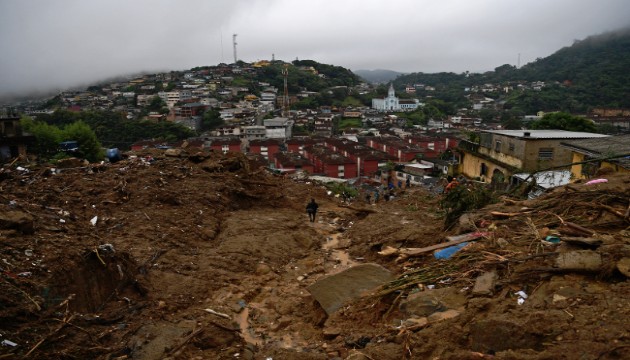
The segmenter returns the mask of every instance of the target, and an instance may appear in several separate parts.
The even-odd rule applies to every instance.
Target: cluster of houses
[[[348,179],[377,176],[386,163],[403,164],[398,174],[420,184],[425,176],[441,174],[461,175],[483,182],[508,182],[526,178],[526,174],[613,152],[630,153],[628,137],[610,137],[598,134],[556,131],[528,130],[506,130],[483,123],[474,111],[496,106],[495,101],[483,94],[497,92],[508,92],[516,89],[511,85],[501,86],[489,84],[464,89],[473,107],[444,119],[429,119],[427,126],[408,127],[407,120],[390,113],[416,110],[424,105],[417,99],[398,99],[391,84],[386,97],[373,99],[371,107],[340,107],[322,106],[313,109],[286,111],[285,102],[293,103],[316,94],[305,89],[291,96],[279,95],[279,90],[268,83],[256,82],[256,96],[236,79],[243,75],[251,77],[270,62],[259,62],[251,64],[223,64],[186,71],[147,75],[75,92],[63,92],[56,99],[71,111],[86,108],[105,109],[126,112],[129,119],[140,118],[178,122],[194,130],[200,130],[202,113],[209,108],[217,109],[224,124],[197,138],[187,140],[186,145],[224,152],[240,152],[259,157],[277,171],[286,172],[304,171],[333,178]],[[3,160],[25,155],[29,135],[20,133],[18,118],[4,117],[1,121],[0,154]],[[630,130],[630,114],[629,110],[594,109],[590,117],[595,121]],[[617,171],[628,171],[628,157],[618,157],[601,164]],[[154,147],[175,146],[158,141],[146,140],[132,145],[132,150]],[[480,142],[461,140],[461,129],[479,132]],[[406,86],[407,93],[436,91],[433,87],[422,84]],[[593,167],[572,167],[572,178],[586,177]],[[339,120],[356,119],[358,126],[338,129]],[[516,88],[543,89],[544,82],[517,84]],[[362,94],[369,91],[369,85],[361,84],[352,90]],[[319,75],[313,67],[297,69]],[[38,115],[42,110],[26,110],[26,114]],[[165,105],[160,109],[153,109],[156,103]],[[558,175],[564,182],[569,177]],[[278,109],[285,109],[280,117]],[[538,119],[542,114],[531,115]]]
[[[461,175],[476,181],[497,184],[513,184],[527,180],[533,175],[540,190],[566,184],[571,180],[592,177],[600,170],[630,174],[630,135],[612,136],[592,133],[555,130],[481,130],[478,141],[459,139],[455,133],[435,133],[411,134],[403,138],[389,133],[378,136],[364,136],[348,135],[340,137],[295,137],[290,134],[291,122],[285,118],[268,119],[260,138],[234,137],[214,137],[190,139],[178,146],[203,148],[224,153],[241,152],[260,159],[277,171],[285,173],[302,172],[346,180],[364,177],[382,181],[384,164],[397,164],[396,178],[409,179],[412,184],[423,184],[428,176]],[[27,145],[33,141],[32,136],[22,133],[19,124],[19,117],[0,117],[0,155],[2,163],[27,154]],[[144,140],[133,145],[131,150],[138,150],[149,147],[168,147],[176,145]]]

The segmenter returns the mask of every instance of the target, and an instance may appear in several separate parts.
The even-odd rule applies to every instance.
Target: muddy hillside
[[[498,203],[462,215],[444,231],[444,197],[421,188],[397,189],[392,200],[368,205],[361,196],[348,204],[320,184],[272,175],[241,154],[227,155],[170,150],[139,153],[115,164],[90,164],[69,160],[53,166],[8,163],[0,171],[0,359],[558,359],[630,359],[630,177],[605,175],[607,182],[571,184],[531,201],[504,196]],[[320,206],[314,223],[310,222],[304,208],[312,197]]]

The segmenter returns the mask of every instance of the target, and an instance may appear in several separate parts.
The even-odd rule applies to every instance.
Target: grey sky
[[[237,33],[238,59],[246,61],[270,59],[273,53],[279,60],[309,59],[356,69],[388,69],[407,72],[470,71],[487,71],[506,63],[516,65],[520,52],[521,65],[549,55],[577,39],[630,25],[630,0],[394,0],[385,1],[367,0],[0,0],[0,96],[82,85],[114,76],[145,71],[182,70],[197,66],[233,62],[232,34]]]

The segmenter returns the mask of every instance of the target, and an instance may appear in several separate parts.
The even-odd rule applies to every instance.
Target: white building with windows
[[[407,99],[401,100],[395,96],[395,91],[392,84],[390,84],[387,97],[383,99],[377,98],[372,99],[372,108],[378,111],[412,111],[416,109],[421,105],[418,99]]]
[[[263,122],[265,129],[266,133],[266,137],[270,139],[290,139],[292,134],[293,121],[287,118],[277,117],[272,119],[265,119]]]

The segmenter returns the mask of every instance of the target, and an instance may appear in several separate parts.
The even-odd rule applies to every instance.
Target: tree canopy
[[[76,141],[79,148],[77,155],[90,161],[94,162],[102,160],[104,153],[94,131],[85,123],[80,120],[70,124],[65,125],[62,129],[54,125],[50,125],[41,121],[34,121],[30,118],[26,117],[21,119],[21,124],[25,131],[32,134],[35,138],[35,143],[31,150],[42,159],[49,160],[56,156],[60,152],[59,147],[60,143],[64,141]]]
[[[114,147],[122,149],[129,149],[130,145],[140,140],[149,139],[161,139],[167,141],[174,141],[184,139],[194,135],[193,131],[181,125],[168,121],[157,121],[159,122],[131,120],[126,118],[123,113],[108,111],[95,110],[79,112],[78,113],[65,110],[58,110],[51,114],[44,114],[38,115],[37,120],[61,128],[80,120],[86,124],[92,129],[101,143],[107,147]]]
[[[545,114],[540,120],[534,121],[529,124],[529,129],[551,129],[584,132],[596,132],[597,130],[596,126],[591,120],[581,117],[574,116],[570,114],[561,112]]]

